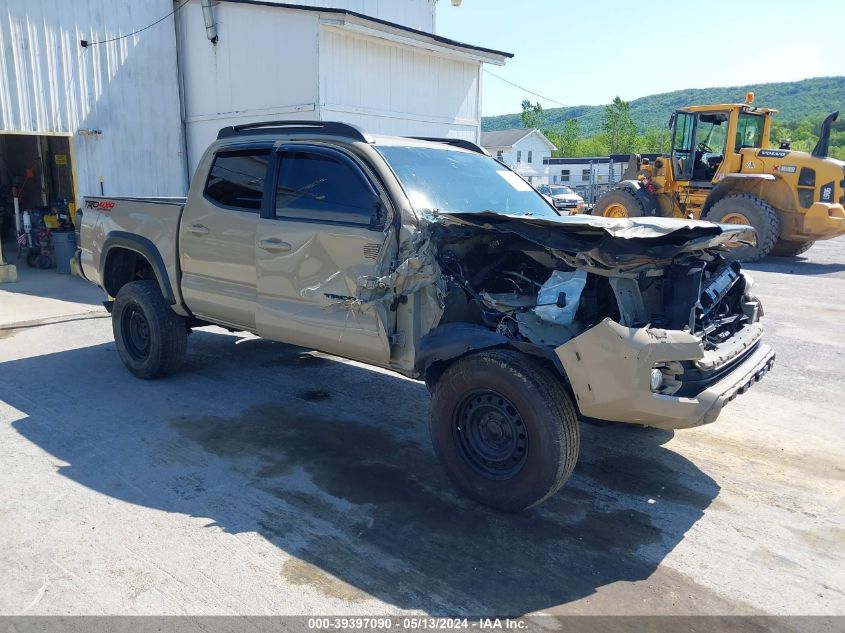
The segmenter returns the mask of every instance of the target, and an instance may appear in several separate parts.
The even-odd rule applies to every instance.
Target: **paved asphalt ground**
[[[674,433],[608,424],[584,424],[580,463],[566,488],[540,508],[514,516],[487,511],[456,495],[437,466],[426,432],[428,395],[422,383],[302,349],[208,328],[192,334],[185,370],[170,379],[149,383],[132,378],[116,356],[109,319],[101,318],[98,292],[80,280],[22,270],[21,283],[0,287],[0,323],[58,320],[62,322],[0,332],[0,614],[529,614],[845,614],[845,380],[845,239],[818,244],[803,259],[773,259],[750,267],[765,305],[768,339],[779,353],[774,372],[728,407],[716,424]]]

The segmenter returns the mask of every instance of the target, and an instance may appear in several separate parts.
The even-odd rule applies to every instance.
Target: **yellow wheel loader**
[[[669,126],[672,131],[671,154],[650,161],[633,154],[621,181],[598,200],[592,213],[609,217],[656,216],[701,219],[719,223],[751,225],[757,231],[757,242],[737,249],[734,257],[747,261],[756,261],[768,255],[793,256],[808,250],[815,241],[845,234],[845,162],[828,157],[830,132],[839,112],[832,113],[822,123],[819,141],[811,153],[791,150],[786,142],[775,148],[770,147],[771,120],[777,110],[753,106],[753,93],[748,93],[745,104],[691,106],[680,109],[671,116]]]

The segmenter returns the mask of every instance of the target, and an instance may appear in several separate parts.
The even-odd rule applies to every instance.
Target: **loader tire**
[[[743,224],[752,226],[755,230],[757,235],[757,246],[744,246],[731,249],[730,257],[739,261],[752,262],[759,261],[770,254],[778,238],[780,227],[778,215],[772,206],[764,200],[748,194],[736,194],[727,196],[716,202],[706,214],[705,219],[712,222],[730,224]]]
[[[641,201],[627,189],[622,188],[620,189],[613,189],[602,195],[596,203],[592,211],[592,215],[614,218],[641,217],[653,214],[647,212]]]
[[[430,421],[431,438],[436,455],[448,476],[458,489],[479,503],[499,510],[515,512],[536,505],[557,492],[570,476],[578,458],[580,433],[577,411],[567,390],[550,369],[524,354],[511,350],[494,349],[472,354],[456,361],[444,371],[433,385]]]
[[[815,243],[815,241],[806,241],[802,242],[783,240],[777,242],[771,252],[771,256],[784,257],[795,257],[804,253],[810,249]]]
[[[133,374],[144,379],[155,379],[175,372],[183,362],[186,353],[188,329],[184,318],[176,314],[163,298],[157,280],[140,280],[127,283],[118,292],[112,309],[112,324],[117,351],[122,361]]]

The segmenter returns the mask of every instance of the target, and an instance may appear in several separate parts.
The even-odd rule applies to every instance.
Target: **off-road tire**
[[[750,194],[733,194],[725,197],[717,202],[706,212],[705,220],[718,223],[732,213],[740,213],[748,219],[750,224],[757,232],[757,247],[745,246],[732,249],[730,257],[742,261],[751,262],[758,261],[770,254],[777,241],[780,228],[780,222],[777,214],[773,207],[765,201]]]
[[[815,243],[815,241],[807,241],[803,242],[782,240],[777,242],[770,253],[772,256],[783,257],[795,257],[804,253],[810,249]]]
[[[654,215],[651,213],[647,212],[641,201],[632,193],[628,189],[622,188],[617,189],[611,189],[601,196],[594,206],[592,211],[592,215],[597,216],[604,216],[607,209],[614,203],[624,206],[627,213],[627,217],[640,217]]]
[[[448,367],[432,386],[432,398],[430,414],[430,432],[435,453],[450,479],[458,489],[481,504],[500,510],[515,512],[536,505],[557,492],[570,476],[578,458],[580,433],[577,411],[561,380],[548,368],[524,354],[511,350],[494,349],[475,353],[458,360]],[[479,457],[466,448],[468,431],[477,415],[488,416],[498,408],[510,406],[515,412],[503,411],[514,419],[515,428],[524,432],[524,457],[516,472],[498,476],[482,471],[486,466],[477,464]],[[488,394],[494,399],[488,402]]]
[[[185,320],[174,312],[164,299],[156,280],[140,280],[128,283],[119,289],[112,310],[112,324],[117,351],[122,361],[133,374],[144,379],[154,379],[174,373],[181,365],[186,354],[188,330]],[[145,330],[148,336],[141,336]],[[143,345],[145,339],[148,345]]]

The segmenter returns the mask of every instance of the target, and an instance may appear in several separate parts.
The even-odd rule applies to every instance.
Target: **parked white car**
[[[548,198],[558,212],[578,213],[584,213],[586,208],[584,199],[568,186],[560,185],[541,185],[536,190]]]

